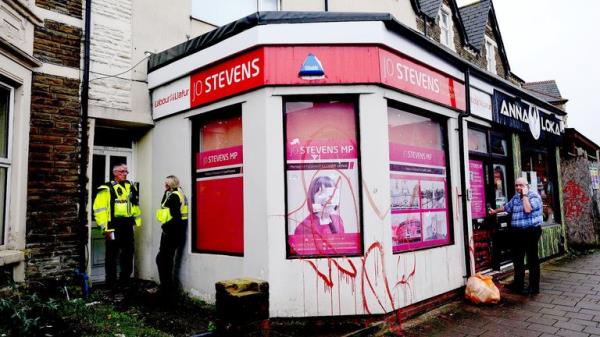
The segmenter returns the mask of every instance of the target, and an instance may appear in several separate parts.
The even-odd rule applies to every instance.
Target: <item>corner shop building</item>
[[[387,313],[419,302],[444,296],[464,286],[467,274],[505,266],[501,236],[505,221],[485,217],[485,206],[505,202],[514,192],[511,181],[524,173],[531,180],[534,176],[546,195],[546,236],[561,235],[558,166],[547,165],[539,175],[538,160],[544,155],[545,163],[556,163],[556,144],[560,142],[564,112],[528,94],[513,84],[477,68],[385,14],[276,12],[254,14],[151,57],[148,76],[155,126],[152,132],[152,205],[159,204],[165,175],[179,175],[192,204],[188,241],[181,265],[181,281],[187,292],[214,301],[214,283],[220,280],[245,276],[269,282],[271,317],[288,317]],[[155,255],[159,234],[154,234],[155,240],[141,243],[141,254]],[[549,240],[551,254],[561,250],[556,240]],[[155,223],[142,229],[159,233]],[[528,123],[533,110],[539,123]],[[149,266],[141,274],[152,274]]]

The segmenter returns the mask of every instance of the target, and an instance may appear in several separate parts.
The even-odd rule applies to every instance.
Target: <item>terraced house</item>
[[[459,294],[468,276],[475,271],[490,272],[508,268],[508,218],[486,216],[486,209],[504,204],[514,192],[511,181],[525,175],[544,200],[544,234],[540,250],[545,257],[561,253],[563,233],[558,150],[564,131],[566,98],[546,95],[540,84],[526,82],[511,72],[491,0],[483,0],[460,7],[452,0],[305,1],[283,0],[233,1],[98,1],[85,4],[79,1],[39,1],[28,3],[12,0],[28,10],[34,31],[33,52],[27,57],[31,79],[31,107],[22,107],[31,117],[28,141],[28,177],[19,177],[11,167],[25,163],[8,159],[8,182],[21,178],[22,198],[27,198],[25,222],[6,216],[5,239],[14,225],[22,233],[6,251],[19,258],[3,263],[20,279],[68,277],[77,265],[96,282],[103,282],[103,237],[91,219],[89,208],[96,187],[108,179],[113,164],[127,162],[130,178],[140,183],[143,226],[136,231],[136,277],[157,280],[155,260],[161,231],[152,214],[162,197],[164,176],[177,174],[191,202],[187,241],[180,272],[183,288],[192,295],[214,302],[214,282],[245,275],[269,282],[270,315],[276,317],[383,314],[403,310],[415,313]],[[1,85],[14,91],[24,86],[3,80]]]

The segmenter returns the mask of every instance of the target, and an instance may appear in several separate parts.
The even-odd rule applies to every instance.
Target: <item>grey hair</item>
[[[528,185],[528,183],[527,179],[523,177],[520,177],[516,179],[515,182],[516,183],[522,182],[524,185]]]
[[[168,187],[173,190],[174,190],[180,187],[180,183],[179,179],[175,176],[174,175],[170,175],[166,177],[166,181],[165,182]]]
[[[112,171],[113,173],[118,170],[118,168],[125,166],[126,166],[128,165],[124,163],[120,163],[115,165],[114,165],[112,169]]]

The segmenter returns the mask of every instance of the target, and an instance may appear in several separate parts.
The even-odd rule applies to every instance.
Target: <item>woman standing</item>
[[[161,207],[156,214],[157,219],[162,225],[162,233],[159,252],[156,258],[160,281],[160,290],[162,295],[169,299],[174,299],[178,289],[178,281],[177,276],[174,272],[174,268],[176,256],[180,256],[185,243],[188,214],[188,206],[187,199],[181,189],[179,179],[173,175],[169,175],[165,181],[165,192],[161,201]]]

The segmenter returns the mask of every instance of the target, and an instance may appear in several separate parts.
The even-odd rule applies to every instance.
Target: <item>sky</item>
[[[555,80],[563,97],[569,99],[566,107],[568,114],[567,126],[574,128],[600,146],[600,90],[595,89],[600,79],[600,30],[598,26],[600,19],[600,0],[492,0],[510,66],[511,71],[527,82],[547,80]],[[473,2],[468,0],[458,0],[459,6]]]

